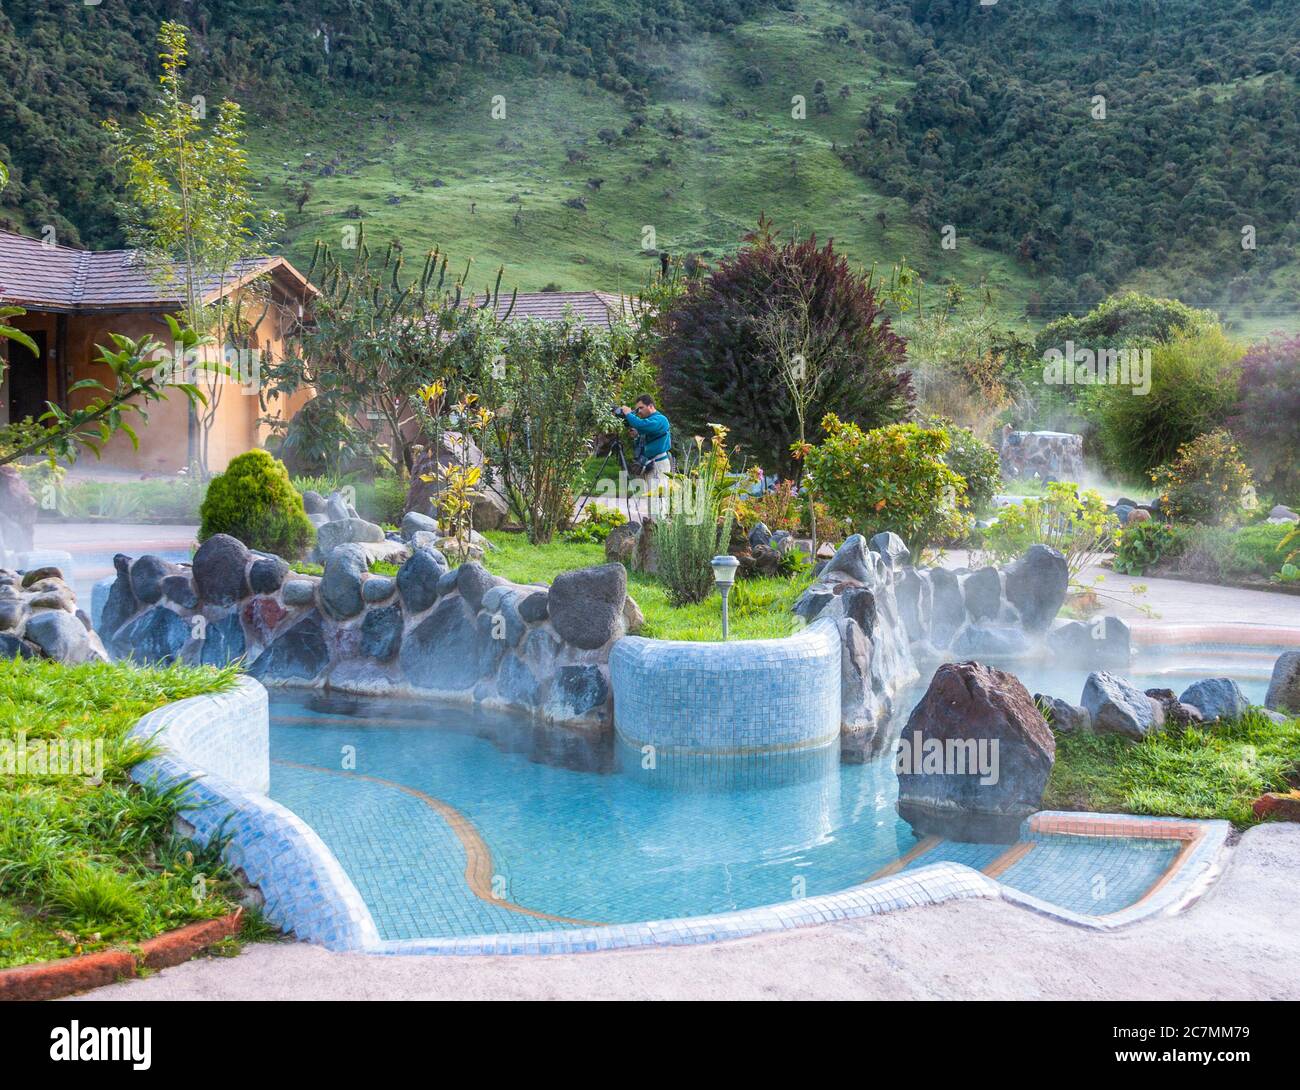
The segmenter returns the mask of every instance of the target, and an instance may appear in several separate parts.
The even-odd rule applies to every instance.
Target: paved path
[[[1295,926],[1296,867],[1300,862],[1300,826],[1272,825],[1250,830],[1228,856],[1225,874],[1200,902],[1178,916],[1143,923],[1114,934],[1099,934],[1063,924],[999,901],[963,901],[708,946],[547,957],[377,957],[331,953],[302,943],[255,944],[235,959],[201,959],[151,977],[96,990],[88,998],[113,1000],[254,999],[846,999],[1300,999],[1300,929]]]
[[[58,549],[74,553],[87,552],[123,551],[137,556],[151,547],[188,547],[195,539],[199,528],[195,525],[146,524],[95,522],[37,522],[34,545],[39,549]]]
[[[1166,623],[1242,623],[1300,626],[1300,595],[1258,590],[1243,589],[1169,579],[1126,576],[1104,568],[1092,567],[1082,573],[1080,583],[1091,584],[1101,576],[1102,611],[1132,620]],[[953,568],[967,566],[970,555],[964,550],[949,550],[942,557],[943,566]],[[1149,617],[1141,611],[1143,606],[1154,611],[1155,616]],[[1133,587],[1146,587],[1145,593],[1133,594]]]

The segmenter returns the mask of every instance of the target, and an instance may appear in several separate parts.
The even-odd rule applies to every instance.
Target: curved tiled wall
[[[615,729],[620,741],[631,747],[654,746],[658,751],[734,755],[803,749],[829,744],[839,739],[841,643],[833,621],[819,621],[795,635],[783,638],[721,643],[697,643],[626,637],[615,644],[610,657]]]
[[[269,720],[267,691],[255,680],[242,676],[229,692],[194,697],[167,705],[141,718],[132,731],[132,737],[154,741],[159,754],[136,765],[130,775],[138,782],[166,786],[187,782],[184,820],[193,827],[193,838],[204,844],[215,835],[230,837],[224,856],[229,864],[245,873],[247,883],[258,888],[264,899],[263,912],[271,922],[303,939],[341,950],[369,947],[380,941],[372,916],[350,878],[317,834],[301,818],[264,795],[269,783]]]

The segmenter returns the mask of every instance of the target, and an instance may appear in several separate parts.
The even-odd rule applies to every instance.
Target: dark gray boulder
[[[346,620],[359,614],[363,607],[361,588],[363,577],[367,574],[368,560],[365,550],[355,543],[345,543],[334,549],[327,557],[320,585],[320,598],[327,614],[339,620]]]
[[[1189,686],[1179,697],[1180,702],[1198,709],[1205,721],[1223,720],[1228,721],[1237,719],[1249,709],[1250,703],[1236,682],[1228,678],[1212,678],[1198,681]]]
[[[436,590],[439,597],[456,592],[459,575],[459,568],[452,568],[443,574],[438,580],[436,586]]]
[[[99,627],[106,640],[110,640],[113,634],[139,610],[140,606],[131,588],[129,575],[119,570],[119,575],[111,586],[105,605],[101,613]]]
[[[404,539],[409,540],[418,532],[437,534],[438,526],[436,519],[424,514],[414,511],[409,511],[403,516],[400,526],[401,534]]]
[[[815,585],[802,592],[791,610],[809,624],[818,617],[832,601],[834,596],[830,590],[818,587]]]
[[[163,581],[162,588],[164,597],[185,609],[193,609],[197,607],[199,602],[199,597],[189,573],[178,573],[166,577]]]
[[[512,704],[531,708],[536,706],[540,689],[539,681],[527,664],[513,652],[504,656],[499,669],[497,680],[498,691],[502,699]]]
[[[27,614],[21,601],[16,599],[0,599],[0,632],[17,628]]]
[[[868,635],[875,631],[877,615],[877,602],[875,593],[864,587],[848,587],[840,597],[844,616],[852,620]]]
[[[560,667],[554,678],[546,707],[547,717],[559,721],[584,718],[604,707],[609,695],[609,685],[600,667],[596,665],[568,665]]]
[[[461,596],[441,597],[427,617],[406,635],[399,654],[399,662],[406,677],[414,686],[438,690],[470,691],[479,679],[477,637],[475,618]]]
[[[207,625],[204,638],[199,646],[198,657],[200,663],[206,665],[223,666],[242,657],[246,650],[246,639],[238,613],[231,613],[217,621]]]
[[[191,633],[190,625],[174,612],[164,606],[154,606],[119,630],[114,641],[114,651],[120,657],[129,657],[143,663],[166,665],[176,662]],[[30,636],[32,627],[29,622],[28,630]]]
[[[259,680],[270,681],[293,679],[312,680],[325,668],[329,660],[329,651],[324,637],[321,616],[313,611],[286,630],[267,647],[249,667],[248,673]]]
[[[902,539],[895,533],[888,531],[876,534],[870,539],[869,548],[880,556],[885,566],[892,570],[897,571],[910,564],[911,558],[910,551]]]
[[[476,612],[481,608],[483,596],[491,588],[505,582],[505,580],[491,574],[477,562],[471,561],[461,565],[456,569],[457,573],[456,586],[459,592],[471,609]]]
[[[929,569],[928,576],[931,589],[931,612],[928,636],[935,648],[947,648],[966,620],[965,603],[957,575],[953,572],[943,568]]]
[[[1199,724],[1204,721],[1204,717],[1199,709],[1189,704],[1183,704],[1172,690],[1165,688],[1151,688],[1145,690],[1145,694],[1162,706],[1165,724],[1183,727]]]
[[[896,762],[899,786],[898,811],[919,836],[938,835],[959,841],[1014,842],[1024,819],[1038,810],[1055,758],[1055,738],[1026,688],[1011,674],[974,662],[943,664],[936,672],[926,693],[911,713],[898,743]]]
[[[868,548],[866,540],[861,534],[853,534],[846,539],[819,574],[819,580],[825,582],[848,579],[868,585],[874,585],[877,560]]]
[[[393,596],[396,591],[396,580],[386,576],[372,574],[363,580],[362,587],[362,596],[365,603],[383,603]]]
[[[1000,574],[995,567],[983,567],[962,575],[959,579],[967,612],[973,620],[996,620],[1000,614],[1002,602],[1002,591]]]
[[[326,510],[326,500],[320,493],[313,490],[307,490],[302,493],[303,504],[305,513],[310,514],[325,514]]]
[[[551,623],[558,635],[566,642],[580,648],[590,650],[599,648],[622,633],[621,622],[626,595],[627,579],[626,569],[620,564],[610,564],[561,573],[554,581],[549,592],[548,610]]]
[[[1300,715],[1300,651],[1288,651],[1281,654],[1275,662],[1265,700],[1265,706],[1270,709]]]
[[[362,653],[380,661],[388,661],[398,653],[402,641],[403,619],[401,608],[396,604],[388,607],[369,610],[362,624],[361,629],[360,646]]]
[[[1090,713],[1094,731],[1119,733],[1139,740],[1164,724],[1163,709],[1160,704],[1123,678],[1104,671],[1091,673],[1085,682],[1080,703]]]
[[[982,624],[968,624],[961,629],[951,642],[950,651],[957,656],[975,657],[1012,658],[1025,655],[1032,650],[1032,644],[1021,630],[1013,627]]]
[[[532,624],[544,621],[548,615],[549,593],[543,590],[531,593],[524,597],[519,603],[518,608],[521,618],[526,622]]]
[[[0,659],[27,658],[39,657],[41,651],[35,644],[6,632],[0,634]]]
[[[290,567],[281,557],[267,555],[255,559],[249,572],[250,589],[257,594],[272,594],[279,590],[289,575]]]
[[[1071,621],[1056,625],[1048,633],[1046,640],[1047,648],[1056,658],[1069,665],[1082,668],[1127,668],[1131,660],[1131,639],[1129,626],[1119,617],[1105,616],[1089,621]]]
[[[229,605],[249,595],[250,589],[246,574],[251,555],[248,549],[236,538],[223,534],[215,534],[198,547],[192,563],[193,578],[201,599],[210,604]]]
[[[1064,556],[1058,551],[1042,544],[1037,544],[1030,547],[1025,554],[1005,568],[1006,597],[1011,604],[1016,607],[1027,630],[1031,632],[1044,632],[1059,611],[1068,589],[1068,569]]]
[[[748,541],[751,548],[762,546],[769,546],[772,540],[772,533],[765,523],[758,521],[748,534]]]
[[[1044,713],[1051,727],[1058,732],[1065,733],[1085,732],[1091,729],[1091,717],[1087,709],[1072,704],[1062,699],[1042,694],[1034,694],[1034,701]]]
[[[314,603],[316,591],[316,582],[312,580],[303,578],[286,580],[282,590],[282,597],[286,606],[306,606]]]
[[[130,574],[132,590],[136,598],[143,604],[156,604],[164,595],[164,582],[170,576],[178,574],[180,570],[178,566],[151,554],[146,554],[137,559],[131,567]]]

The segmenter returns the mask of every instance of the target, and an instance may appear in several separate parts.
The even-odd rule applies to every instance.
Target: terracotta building
[[[40,416],[49,401],[68,409],[82,407],[95,391],[73,389],[78,381],[92,377],[111,386],[111,372],[97,361],[101,346],[112,346],[112,332],[136,338],[148,333],[165,344],[171,339],[164,316],[180,311],[184,294],[179,280],[167,285],[131,251],[87,252],[0,230],[0,304],[23,306],[27,314],[10,322],[35,340],[38,354],[14,342],[0,342],[8,362],[0,388],[0,423]],[[306,391],[260,406],[256,378],[257,361],[280,357],[308,311],[317,290],[284,258],[269,257],[243,262],[224,285],[213,284],[203,291],[206,305],[220,298],[239,304],[251,327],[245,351],[230,380],[223,382],[207,437],[208,469],[221,471],[232,457],[263,443],[269,428],[258,420],[266,415],[289,417],[310,394]],[[103,449],[102,466],[146,474],[174,474],[195,460],[203,425],[182,394],[172,393],[165,402],[150,404],[148,425],[138,428],[141,449],[135,450],[126,434],[117,434]],[[208,393],[206,380],[197,382]]]

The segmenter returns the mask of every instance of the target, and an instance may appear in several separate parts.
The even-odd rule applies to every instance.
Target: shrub
[[[949,439],[944,431],[924,429],[914,424],[895,424],[868,432],[829,413],[821,420],[826,439],[806,454],[807,469],[818,497],[824,499],[832,516],[849,519],[854,530],[869,536],[886,529],[895,532],[915,549],[963,536],[969,528],[970,518],[962,509],[966,484],[944,461]]]
[[[617,508],[607,506],[589,501],[583,510],[581,518],[563,535],[566,541],[577,544],[603,543],[614,528],[627,523],[628,517]]]
[[[706,434],[710,422],[727,424],[734,440],[767,469],[794,478],[796,466],[789,444],[801,436],[800,419],[815,422],[832,409],[846,420],[868,428],[904,419],[912,401],[903,340],[894,333],[869,278],[852,270],[830,243],[820,247],[814,238],[779,243],[765,219],[738,253],[721,261],[706,277],[694,282],[661,314],[657,359],[666,409],[679,436]],[[801,359],[796,380],[800,397],[790,388],[791,360]]]
[[[1144,396],[1125,384],[1092,387],[1104,461],[1115,471],[1141,476],[1174,458],[1180,446],[1221,425],[1235,404],[1242,348],[1218,329],[1192,334],[1180,334],[1150,350],[1150,390]]]
[[[1090,489],[1080,492],[1073,482],[1051,482],[1042,497],[1027,498],[1023,502],[1000,509],[998,521],[984,532],[984,548],[993,564],[1002,564],[1019,557],[1033,544],[1044,544],[1061,552],[1065,557],[1071,582],[1076,582],[1083,570],[1097,563],[1113,542],[1119,525],[1115,516],[1109,512],[1100,494]]]
[[[1193,522],[1215,524],[1236,521],[1248,499],[1253,481],[1234,440],[1226,430],[1220,429],[1200,436],[1178,448],[1176,458],[1151,472],[1151,479],[1159,490],[1162,507],[1169,517]]]
[[[263,450],[252,450],[232,460],[226,470],[211,481],[200,509],[201,524],[198,537],[201,542],[218,533],[233,535],[250,548],[274,553],[292,560],[300,556],[314,537],[314,530],[305,513],[301,496],[293,486],[284,465]]]
[[[480,375],[484,403],[492,410],[485,436],[510,502],[522,519],[531,543],[549,543],[558,527],[571,516],[573,500],[594,436],[612,425],[610,410],[617,373],[609,335],[581,325],[570,311],[561,321],[528,320],[506,323],[500,334],[500,352],[505,366]]]
[[[1265,342],[1252,348],[1242,360],[1237,407],[1227,424],[1246,448],[1246,455],[1258,485],[1280,502],[1293,504],[1300,500],[1300,336],[1280,341]]]
[[[1082,348],[1097,349],[1151,346],[1168,341],[1181,334],[1205,332],[1214,329],[1218,323],[1213,311],[1193,309],[1177,300],[1157,298],[1132,291],[1109,297],[1082,317],[1066,316],[1049,323],[1035,338],[1034,351],[1039,359],[1051,348],[1063,349],[1067,340]]]
[[[1118,535],[1113,564],[1115,571],[1129,575],[1140,576],[1163,561],[1171,560],[1180,553],[1185,543],[1184,537],[1172,526],[1153,521],[1127,525]]]
[[[944,462],[964,480],[966,489],[963,501],[965,510],[979,514],[988,508],[1002,483],[1000,458],[997,451],[989,444],[978,438],[971,429],[957,425],[951,420],[938,416],[930,416],[924,422],[924,427],[942,431],[948,436],[949,446],[943,457]]]

